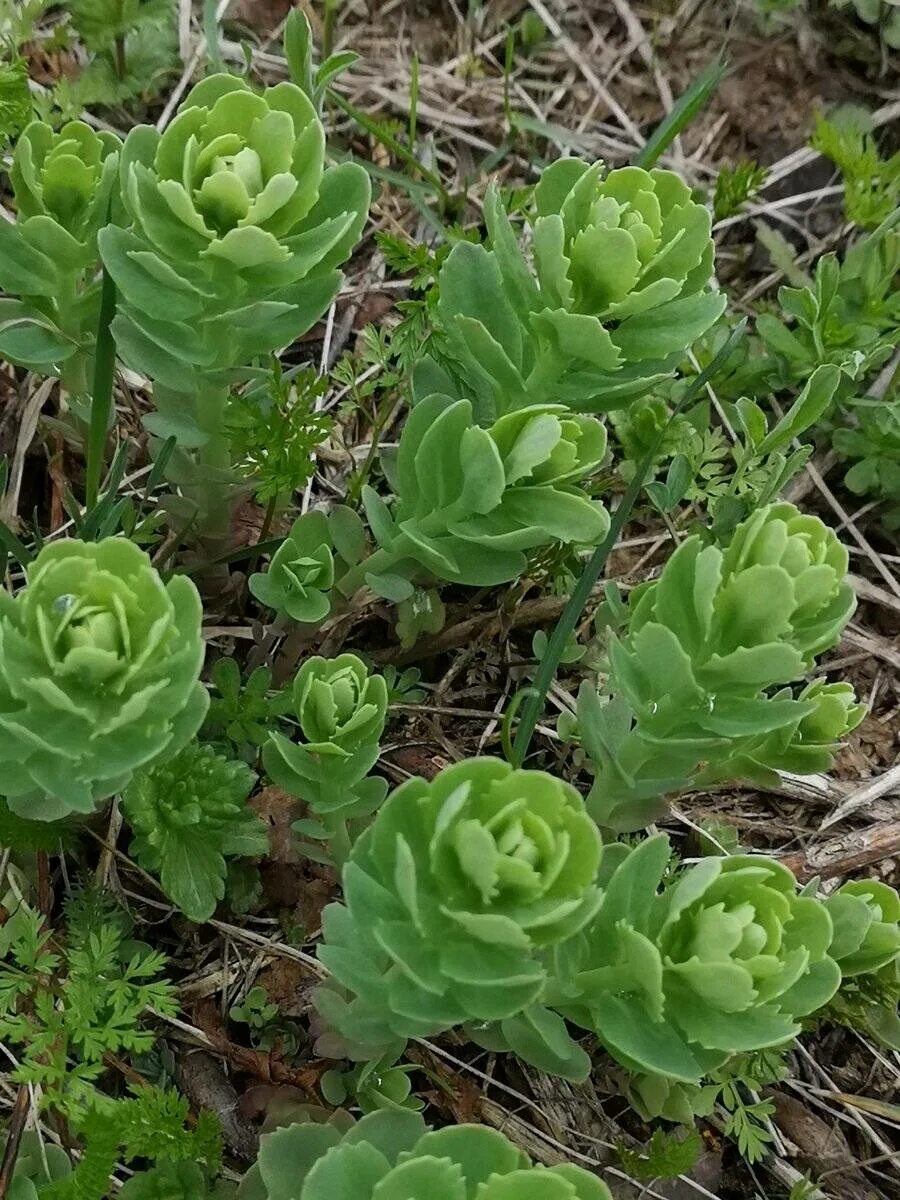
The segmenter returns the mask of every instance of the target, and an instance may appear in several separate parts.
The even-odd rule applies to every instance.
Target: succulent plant
[[[599,854],[599,836],[574,788],[540,771],[516,770],[497,759],[468,760],[442,770],[431,782],[413,778],[393,792],[355,844],[343,874],[345,904],[330,904],[323,914],[324,943],[318,954],[339,987],[323,986],[318,1003],[324,1016],[351,1044],[383,1052],[405,1038],[430,1035],[466,1021],[491,1022],[513,1017],[536,1001],[547,979],[541,951],[571,936],[589,920],[599,901],[595,878]]]
[[[724,310],[725,297],[708,289],[714,254],[708,210],[692,198],[689,187],[673,172],[627,167],[604,174],[603,165],[567,158],[546,167],[536,187],[528,257],[524,257],[496,189],[491,190],[484,205],[491,249],[461,241],[453,250],[440,271],[440,313],[450,341],[447,361],[422,366],[419,388],[473,397],[480,422],[489,423],[499,414],[535,404],[562,403],[591,412],[617,408],[665,377],[692,342],[710,328]]]
[[[122,808],[134,834],[129,851],[141,866],[159,876],[164,891],[190,919],[199,922],[209,919],[225,893],[226,857],[263,855],[269,847],[265,824],[245,803],[256,777],[245,762],[226,759],[210,748],[193,743],[167,762],[138,773],[123,794]]]
[[[559,405],[538,406],[503,417],[486,430],[473,423],[471,402],[435,395],[419,402],[407,418],[395,459],[385,456],[382,462],[396,499],[392,512],[371,488],[365,488],[364,499],[369,523],[380,549],[337,581],[344,594],[352,594],[365,580],[388,573],[406,578],[430,577],[478,586],[510,581],[526,568],[525,550],[560,542],[594,545],[607,532],[609,514],[575,485],[598,467],[606,452],[606,432],[596,419],[571,414]]]
[[[771,784],[775,768],[818,770],[830,764],[836,740],[863,717],[845,686],[833,691],[818,682],[794,697],[789,688],[770,696],[766,690],[802,676],[817,655],[835,644],[855,607],[854,593],[846,580],[848,554],[833,532],[814,516],[803,515],[789,503],[761,507],[737,528],[724,550],[692,535],[678,547],[655,582],[632,593],[627,626],[621,639],[613,637],[610,647],[610,686],[617,699],[605,708],[585,689],[580,700],[579,726],[583,740],[598,772],[588,807],[599,822],[620,830],[640,828],[660,814],[660,793],[723,778],[750,777]]]
[[[387,686],[382,676],[370,673],[364,662],[353,654],[344,654],[329,660],[315,655],[301,666],[293,685],[293,705],[305,742],[295,742],[274,731],[262,752],[267,773],[278,786],[304,800],[321,823],[301,821],[295,827],[299,833],[332,841],[332,851],[341,862],[348,855],[350,836],[346,822],[370,815],[382,801],[388,789],[384,780],[367,776],[380,754],[379,740],[386,720],[388,704]]]
[[[428,1195],[443,1200],[612,1200],[608,1188],[598,1177],[574,1165],[565,1164],[548,1168],[531,1165],[529,1158],[501,1133],[485,1126],[465,1124],[430,1131],[419,1114],[401,1109],[369,1113],[357,1123],[338,1112],[327,1122],[288,1125],[263,1136],[258,1161],[243,1178],[238,1190],[239,1200],[368,1200],[410,1200]]]
[[[9,360],[46,371],[59,371],[68,391],[77,396],[86,390],[91,343],[99,309],[97,231],[108,221],[116,199],[118,158],[121,142],[113,133],[95,131],[79,120],[66,123],[58,132],[36,120],[28,125],[16,143],[10,171],[18,221],[0,225],[0,287],[8,296],[0,302],[0,353]]]
[[[895,889],[878,880],[865,879],[845,883],[823,902],[835,929],[829,953],[837,962],[844,977],[872,974],[900,959],[900,897]]]
[[[192,738],[206,713],[208,695],[198,680],[204,654],[200,630],[201,610],[197,590],[186,576],[175,576],[165,585],[145,553],[123,538],[108,538],[95,544],[65,539],[47,544],[26,569],[26,586],[14,597],[0,590],[0,788],[14,813],[50,821],[74,812],[91,813],[96,802],[125,787],[136,769],[175,753]]]
[[[258,94],[238,76],[218,73],[194,86],[164,133],[139,125],[129,133],[122,155],[122,194],[134,226],[130,230],[108,227],[101,237],[102,256],[120,291],[124,309],[116,320],[117,343],[124,358],[164,387],[180,394],[195,392],[202,378],[286,345],[311,326],[329,303],[341,283],[337,265],[345,260],[359,236],[368,211],[369,185],[365,170],[352,162],[324,170],[324,128],[303,90],[285,81]],[[185,435],[184,417],[176,435]],[[166,421],[157,416],[154,431]]]
[[[278,613],[299,622],[318,623],[328,615],[331,606],[329,594],[334,582],[334,563],[327,517],[322,512],[309,512],[297,519],[284,541],[274,554],[266,572],[251,574],[248,585],[255,598]]]
[[[786,1042],[799,1031],[799,1019],[828,1003],[841,982],[841,971],[829,953],[833,926],[826,907],[816,897],[797,895],[795,877],[774,859],[752,856],[708,857],[686,867],[659,892],[671,853],[667,836],[655,834],[631,850],[620,842],[606,846],[601,869],[604,897],[596,917],[582,933],[556,950],[556,974],[544,1000],[581,1027],[593,1030],[613,1056],[630,1070],[693,1083],[737,1052],[762,1049]]]
[[[27,1129],[23,1134],[13,1168],[9,1193],[10,1200],[37,1200],[42,1193],[50,1190],[56,1181],[69,1179],[73,1168],[65,1151],[51,1141],[43,1142],[38,1130]]]

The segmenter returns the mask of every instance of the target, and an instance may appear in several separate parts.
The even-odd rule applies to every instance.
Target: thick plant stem
[[[102,472],[104,451],[113,403],[113,391],[115,371],[115,345],[110,326],[115,314],[116,300],[116,289],[110,275],[104,269],[95,355],[93,389],[91,398],[90,423],[88,436],[85,495],[85,506],[88,513],[96,505]]]
[[[340,871],[349,859],[352,847],[347,822],[335,814],[330,814],[323,821],[329,833],[329,848],[335,865]]]

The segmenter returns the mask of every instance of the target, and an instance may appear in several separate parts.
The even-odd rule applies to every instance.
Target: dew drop
[[[62,594],[53,601],[53,610],[64,615],[68,611],[77,603],[77,597],[72,594]]]

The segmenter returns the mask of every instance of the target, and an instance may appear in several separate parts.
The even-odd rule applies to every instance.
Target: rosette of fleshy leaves
[[[895,889],[879,880],[865,879],[846,882],[823,901],[833,922],[834,934],[830,954],[836,959],[844,977],[844,984],[832,1007],[834,1016],[844,1024],[861,1025],[887,1047],[900,1051],[900,1020],[897,1009],[900,992],[900,899]]]
[[[355,246],[367,214],[370,191],[367,172],[352,162],[325,169],[325,138],[321,121],[304,91],[287,81],[257,93],[239,76],[217,73],[201,81],[187,95],[170,125],[161,133],[151,126],[137,126],[128,134],[121,157],[121,192],[132,223],[128,229],[108,227],[99,238],[103,259],[120,292],[120,308],[113,326],[119,351],[128,364],[154,380],[157,412],[147,421],[152,432],[194,447],[218,433],[202,392],[221,387],[227,371],[287,345],[312,326],[336,295],[342,278],[338,268]]]
[[[159,877],[163,890],[188,918],[199,923],[209,919],[225,893],[227,858],[264,855],[269,847],[265,823],[246,804],[256,776],[245,762],[224,758],[209,747],[192,743],[173,759],[137,774],[122,795],[122,810],[133,832],[129,851],[140,866]]]
[[[266,572],[251,574],[248,587],[256,599],[274,610],[279,614],[300,622],[316,624],[323,620],[331,610],[330,592],[334,583],[335,572],[328,518],[324,513],[316,511],[304,514],[294,522],[288,535],[273,555]]]
[[[304,740],[296,743],[275,730],[262,752],[267,775],[280,787],[306,802],[315,819],[298,821],[293,828],[308,837],[329,840],[332,854],[342,861],[349,851],[350,833],[347,823],[369,816],[383,800],[388,786],[383,779],[367,775],[378,759],[388,705],[387,686],[382,676],[370,673],[364,661],[349,652],[330,660],[316,655],[305,662],[296,675],[292,688],[293,708]],[[305,853],[321,858],[321,851],[304,844]]]
[[[57,1181],[66,1180],[72,1173],[72,1166],[68,1156],[62,1148],[49,1140],[44,1142],[38,1130],[28,1129],[22,1135],[12,1171],[9,1195],[11,1200],[36,1200],[45,1191],[49,1191]],[[4,1138],[4,1152],[6,1147]]]
[[[428,1196],[438,1200],[607,1200],[612,1200],[608,1188],[598,1177],[575,1165],[534,1166],[523,1152],[498,1131],[482,1125],[461,1124],[430,1131],[419,1113],[397,1110],[369,1113],[356,1122],[340,1109],[325,1119],[287,1125],[263,1136],[257,1161],[245,1175],[238,1189],[238,1200],[357,1200],[405,1200]]]
[[[447,355],[421,367],[416,392],[445,391],[473,398],[479,422],[487,424],[508,411],[537,404],[562,403],[583,411],[606,411],[623,405],[669,374],[691,343],[709,329],[725,309],[725,296],[709,289],[714,257],[709,210],[693,199],[689,187],[672,171],[627,167],[604,173],[604,166],[569,158],[546,167],[536,187],[527,253],[523,255],[497,189],[491,188],[484,205],[490,248],[462,241],[454,247],[439,273],[439,315],[448,339]]]
[[[578,731],[598,773],[587,806],[600,824],[621,830],[642,828],[666,810],[660,795],[689,786],[742,777],[772,785],[775,769],[820,769],[829,766],[837,741],[863,717],[845,686],[832,690],[819,683],[795,696],[789,688],[771,695],[768,690],[803,676],[819,654],[836,644],[855,607],[854,592],[846,580],[849,555],[830,528],[786,502],[760,508],[735,529],[726,548],[706,544],[698,534],[686,539],[669,559],[657,581],[633,591],[621,635],[611,638],[609,689],[617,699],[602,705],[591,686],[581,690]]]
[[[413,1094],[410,1073],[417,1068],[414,1064],[396,1064],[390,1055],[382,1059],[361,1063],[344,1072],[330,1070],[321,1075],[320,1086],[323,1097],[332,1107],[341,1106],[351,1095],[363,1114],[380,1110],[401,1108],[412,1111],[420,1111],[425,1104]]]
[[[694,1083],[735,1053],[781,1045],[799,1032],[799,1019],[827,1004],[840,986],[841,971],[829,953],[833,926],[825,906],[815,897],[798,895],[793,875],[774,859],[742,855],[708,857],[684,868],[659,891],[669,865],[671,849],[666,835],[655,835],[632,849],[619,842],[605,846],[599,876],[604,895],[598,913],[588,927],[555,951],[555,971],[544,1001],[574,1023],[597,1034],[612,1056],[630,1070]]]
[[[36,120],[25,128],[15,146],[9,173],[17,214],[16,223],[0,223],[0,286],[7,296],[0,301],[0,354],[11,361],[46,372],[59,372],[67,391],[77,399],[89,388],[91,344],[99,313],[99,297],[97,233],[113,216],[117,205],[117,173],[121,142],[115,134],[95,131],[81,121],[70,121],[58,131]]]
[[[0,789],[13,813],[49,821],[74,813],[90,813],[97,802],[125,787],[136,769],[176,753],[195,735],[208,707],[208,695],[198,680],[204,656],[200,598],[189,578],[177,574],[165,585],[145,553],[124,538],[108,538],[95,544],[65,539],[46,544],[26,570],[26,584],[14,597],[0,589]]]
[[[600,851],[599,835],[575,789],[540,771],[516,770],[497,759],[472,759],[444,769],[430,782],[417,778],[402,785],[389,797],[355,845],[343,873],[344,903],[328,905],[323,915],[324,940],[318,955],[333,977],[320,989],[317,1004],[329,1025],[346,1040],[354,1057],[375,1057],[399,1048],[408,1037],[428,1037],[465,1022],[494,1022],[517,1048],[521,1021],[510,1031],[506,1023],[534,1007],[546,983],[545,949],[573,935],[592,917],[600,898],[594,883]]]
[[[384,579],[401,584],[410,579],[433,578],[476,586],[496,584],[512,580],[526,568],[525,551],[558,543],[595,545],[608,530],[609,514],[577,485],[595,470],[606,454],[606,431],[595,418],[571,414],[557,404],[531,408],[506,415],[485,430],[474,422],[471,402],[434,395],[418,403],[410,412],[395,456],[382,455],[382,462],[395,499],[391,509],[370,486],[363,491],[367,518],[379,549],[338,581],[339,588],[349,596],[364,582],[384,589]]]

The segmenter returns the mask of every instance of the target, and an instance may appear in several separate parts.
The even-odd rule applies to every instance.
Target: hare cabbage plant
[[[497,189],[491,188],[484,207],[491,248],[461,242],[453,248],[439,274],[439,318],[446,336],[446,352],[420,369],[417,392],[439,391],[472,398],[479,423],[488,424],[505,413],[537,404],[558,403],[586,411],[607,411],[627,403],[667,376],[693,341],[707,331],[725,310],[725,296],[709,289],[714,253],[709,209],[694,200],[687,185],[673,172],[627,167],[604,173],[604,166],[568,158],[546,167],[535,189],[527,249],[523,254]]]
[[[569,1163],[552,1167],[536,1166],[500,1132],[482,1125],[462,1124],[431,1131],[418,1113],[396,1109],[370,1113],[357,1122],[339,1110],[326,1120],[306,1121],[277,1129],[262,1138],[258,1159],[241,1181],[237,1191],[238,1200],[342,1200],[398,1200],[429,1195],[445,1200],[525,1200],[611,1200],[611,1192],[597,1176]]]
[[[97,803],[125,787],[137,769],[175,754],[193,738],[206,713],[209,698],[199,679],[204,655],[199,594],[187,576],[175,576],[165,585],[145,553],[124,538],[108,538],[95,544],[69,539],[46,544],[26,570],[25,586],[14,596],[0,589],[0,790],[13,812],[31,818],[54,820],[73,813],[90,813]]]
[[[680,544],[656,581],[633,591],[620,635],[611,637],[608,687],[614,698],[604,705],[591,684],[583,685],[579,699],[579,732],[597,775],[587,805],[599,824],[621,831],[642,828],[665,811],[664,793],[725,780],[742,778],[777,787],[779,770],[808,774],[829,769],[840,741],[865,715],[849,685],[814,680],[796,694],[789,685],[814,667],[815,657],[836,644],[855,607],[855,595],[846,580],[848,554],[833,532],[815,516],[802,514],[791,504],[780,503],[760,508],[738,527],[724,549],[693,535]]]
[[[163,134],[149,125],[132,128],[121,151],[121,191],[128,218],[127,228],[109,224],[100,234],[100,251],[121,296],[113,328],[118,350],[127,363],[153,380],[155,412],[146,421],[153,434],[178,439],[177,480],[195,497],[208,533],[224,534],[228,511],[221,498],[231,479],[225,420],[228,391],[235,370],[289,344],[314,324],[337,294],[342,278],[339,268],[358,241],[368,210],[370,187],[365,169],[351,162],[325,168],[325,132],[314,106],[302,89],[286,81],[258,93],[237,76],[217,73],[196,84]]]
[[[57,132],[41,121],[32,121],[16,142],[9,173],[17,214],[16,223],[0,222],[0,287],[7,294],[0,302],[0,354],[10,361],[51,374],[58,373],[73,403],[83,401],[89,387],[93,340],[98,321],[101,289],[97,277],[98,233],[118,210],[118,170],[121,142],[115,134],[95,131],[81,121],[68,122]]]

